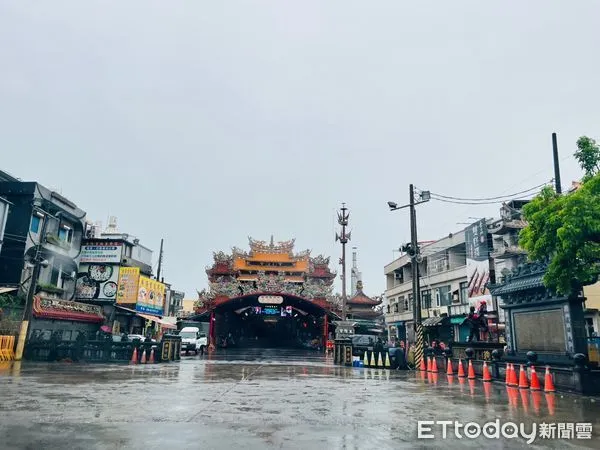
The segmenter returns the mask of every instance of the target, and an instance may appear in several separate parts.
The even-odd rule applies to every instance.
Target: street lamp
[[[424,345],[423,329],[421,322],[420,282],[419,277],[419,269],[418,264],[422,259],[420,255],[417,238],[417,231],[415,206],[429,201],[431,197],[429,191],[422,191],[419,196],[419,201],[415,201],[415,191],[414,186],[410,183],[409,190],[409,204],[401,206],[394,202],[389,201],[388,206],[391,211],[407,208],[410,208],[410,217],[411,239],[410,249],[407,248],[407,252],[411,258],[413,299],[412,303],[414,328],[416,337],[415,356],[415,365],[418,367],[423,359]]]

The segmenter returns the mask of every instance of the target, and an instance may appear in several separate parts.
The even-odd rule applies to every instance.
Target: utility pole
[[[420,364],[423,360],[424,346],[423,330],[421,320],[420,282],[419,265],[421,260],[420,251],[418,244],[417,233],[416,213],[415,206],[430,201],[431,195],[429,191],[421,191],[419,197],[419,201],[415,202],[415,191],[414,186],[410,183],[409,190],[409,204],[402,206],[398,206],[396,202],[388,201],[388,205],[391,212],[409,207],[410,213],[410,221],[411,241],[410,245],[403,246],[403,250],[407,252],[411,259],[413,301],[412,299],[414,329],[415,331],[415,365],[420,368]]]
[[[553,155],[554,162],[555,184],[555,189],[557,194],[561,194],[562,192],[560,173],[559,160],[557,140],[557,136],[556,133],[552,133]]]
[[[164,239],[161,239],[161,241],[159,255],[158,265],[156,279],[158,281],[160,281],[161,269],[162,269],[163,253],[163,247]]]
[[[411,244],[411,257],[412,279],[413,303],[412,301],[413,311],[413,318],[416,344],[415,351],[415,365],[418,367],[423,358],[424,348],[424,342],[423,329],[421,321],[420,281],[419,266],[419,253],[417,233],[416,215],[414,191],[414,187],[411,183],[409,187],[409,192]]]
[[[346,281],[346,261],[345,246],[351,238],[350,232],[346,233],[346,227],[349,222],[349,214],[344,202],[341,207],[338,213],[338,223],[342,226],[341,235],[336,234],[336,241],[340,241],[342,245],[342,256],[340,260],[342,267],[342,320],[346,320],[347,314],[347,304]]]
[[[29,322],[31,321],[33,300],[42,265],[44,261],[41,257],[41,250],[46,238],[46,234],[47,224],[51,216],[46,214],[43,219],[39,242],[36,249],[33,260],[34,267],[26,299],[25,307],[20,329],[15,355],[15,360],[19,361],[22,359],[27,338]]]

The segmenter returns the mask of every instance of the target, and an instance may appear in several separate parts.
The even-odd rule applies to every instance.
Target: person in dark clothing
[[[479,337],[479,333],[480,323],[479,317],[475,310],[475,307],[472,306],[469,313],[464,321],[470,326],[470,332],[466,342],[473,342],[473,340],[478,341]]]

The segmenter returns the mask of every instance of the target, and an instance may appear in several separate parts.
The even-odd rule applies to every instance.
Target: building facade
[[[35,257],[42,262],[39,277],[37,281],[39,290],[46,291],[64,299],[72,299],[75,293],[75,283],[82,241],[85,231],[85,212],[77,207],[74,203],[60,194],[34,182],[5,181],[0,183],[0,195],[11,203],[10,213],[6,217],[5,234],[11,238],[6,239],[0,252],[0,285],[20,286],[23,293],[27,292],[33,271]]]
[[[83,241],[75,295],[76,301],[102,306],[108,326],[112,328],[113,334],[125,333],[157,336],[173,326],[161,318],[168,315],[169,306],[166,285],[152,278],[152,250],[142,245],[138,239],[130,234],[118,232],[116,228],[116,220],[111,217],[111,223],[105,232],[100,233],[99,237],[88,238]]]
[[[421,247],[421,258],[419,265],[421,296],[421,315],[426,334],[429,339],[439,339],[447,342],[465,334],[461,324],[465,316],[464,311],[468,311],[465,234],[464,230]],[[386,278],[386,299],[385,316],[389,340],[394,341],[398,340],[414,342],[412,275],[411,258],[406,253],[383,268]]]

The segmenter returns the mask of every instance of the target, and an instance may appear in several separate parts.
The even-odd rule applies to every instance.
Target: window
[[[431,308],[431,300],[432,298],[430,289],[426,289],[428,290],[423,290],[421,293],[421,303],[422,309],[427,309]]]
[[[73,234],[73,230],[69,227],[65,225],[63,225],[59,230],[58,234],[58,238],[62,241],[69,243],[71,243]]]
[[[436,305],[439,306],[447,306],[451,305],[452,301],[452,297],[451,288],[450,286],[443,286],[438,288],[437,287],[436,298]]]
[[[459,291],[460,298],[460,302],[464,304],[468,303],[468,282],[461,282],[460,285],[460,293]]]
[[[448,257],[446,254],[445,256],[439,257],[430,261],[428,265],[430,275],[431,274],[435,274],[444,272],[449,269],[449,262]]]
[[[41,217],[37,215],[33,215],[31,220],[30,229],[31,232],[36,234],[39,233],[42,219]]]
[[[407,300],[405,301],[406,307],[406,308],[408,311],[412,311],[413,307],[413,294],[409,294]]]

